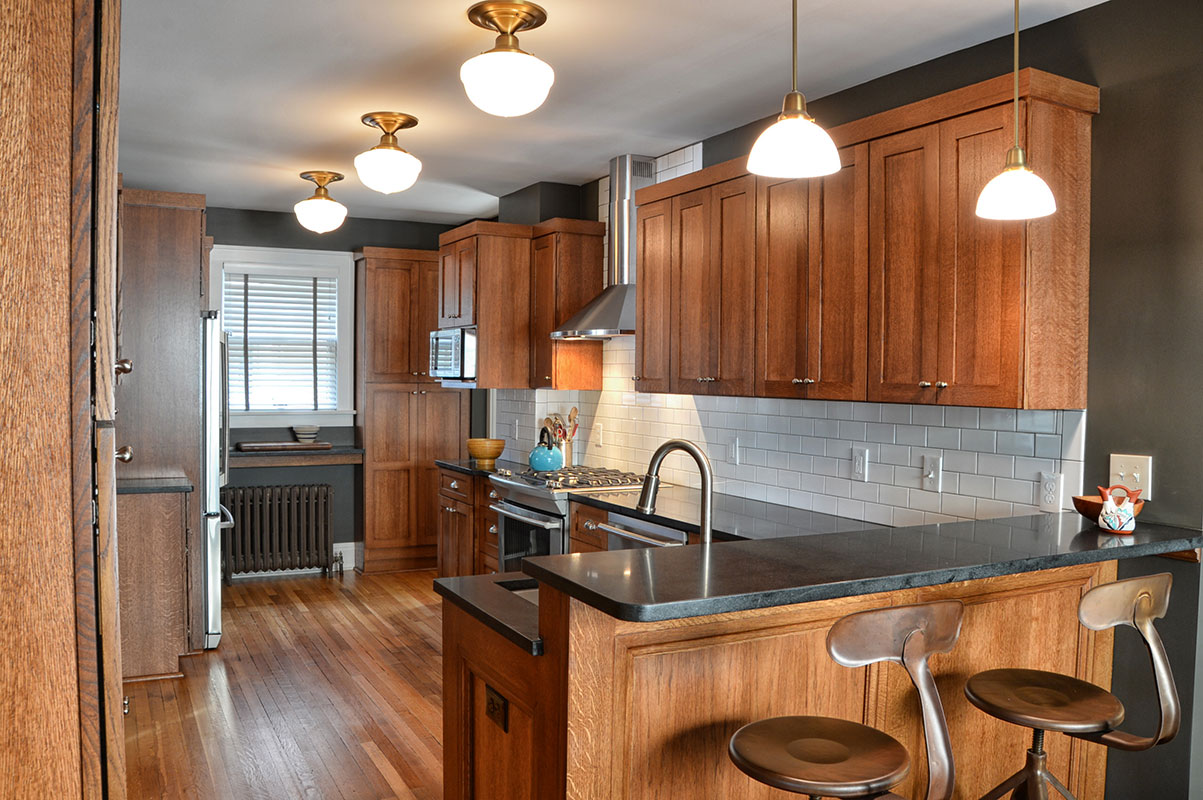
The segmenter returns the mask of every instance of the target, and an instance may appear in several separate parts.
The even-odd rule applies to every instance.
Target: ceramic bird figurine
[[[1132,532],[1135,528],[1135,503],[1139,496],[1141,490],[1130,490],[1125,486],[1116,485],[1108,488],[1098,487],[1100,495],[1103,500],[1103,507],[1098,519],[1098,526],[1106,530],[1121,532]],[[1122,489],[1126,494],[1117,501],[1114,494],[1116,489]]]

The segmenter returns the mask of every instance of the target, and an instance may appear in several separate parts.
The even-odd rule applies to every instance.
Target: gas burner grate
[[[551,489],[616,489],[641,487],[643,483],[643,475],[610,468],[581,466],[573,466],[551,471],[536,472],[531,470],[523,474],[526,478],[546,483]]]

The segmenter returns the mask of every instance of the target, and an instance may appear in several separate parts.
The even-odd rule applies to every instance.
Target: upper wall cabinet
[[[440,234],[438,308],[440,328],[476,326],[478,335],[477,387],[498,389],[528,388],[530,381],[531,238],[532,226],[478,221]]]
[[[639,191],[639,317],[635,385],[640,390],[1025,408],[1082,408],[1086,402],[1091,116],[1098,111],[1098,89],[1029,68],[1020,72],[1020,137],[1034,169],[1048,182],[1059,204],[1055,215],[1032,221],[1000,222],[976,218],[976,200],[983,186],[1000,171],[1013,138],[1010,75],[842,125],[830,132],[841,149],[843,168],[833,176],[807,181],[756,179],[754,203],[740,189],[718,201],[716,194],[746,179],[742,158]]]
[[[557,341],[550,338],[551,332],[569,320],[603,291],[603,245],[606,226],[602,222],[556,218],[534,226],[532,245],[531,370],[530,387],[578,390],[600,390],[602,386],[602,341]]]
[[[402,383],[433,382],[428,373],[429,333],[438,328],[438,254],[432,251],[366,247],[356,252],[357,284],[357,342],[361,355],[360,362],[363,380],[369,383]]]

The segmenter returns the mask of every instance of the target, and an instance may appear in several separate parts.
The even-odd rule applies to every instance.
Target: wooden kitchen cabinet
[[[672,239],[672,198],[666,198],[637,207],[637,314],[634,389],[645,392],[666,392],[670,391]]]
[[[477,388],[529,389],[531,372],[531,225],[476,221],[439,235],[438,307],[440,328],[477,327]]]
[[[608,522],[608,512],[594,507],[576,503],[571,503],[570,552],[592,552],[608,550],[608,535],[603,532],[591,527],[588,523],[596,524]]]
[[[498,571],[498,515],[488,507],[499,499],[487,478],[445,469],[438,469],[439,492],[434,507],[437,518],[438,540],[438,575],[442,577],[492,573]]]
[[[466,458],[466,439],[470,413],[468,392],[421,384],[366,384],[363,404],[364,490],[364,547],[357,567],[361,572],[373,573],[432,567],[437,560],[439,518],[436,503],[439,493],[439,476],[433,460]]]
[[[475,567],[474,508],[471,504],[440,495],[438,514],[438,577],[452,577],[473,574]]]
[[[429,376],[429,333],[439,327],[437,299],[439,256],[435,251],[369,247],[355,251],[357,289],[356,298],[356,324],[362,380],[371,383],[429,383],[435,380]]]
[[[749,175],[672,198],[672,311],[671,392],[692,394],[751,395],[753,391],[754,340],[756,328],[748,323],[755,317],[755,246],[756,178]]]
[[[559,341],[550,339],[550,333],[571,318],[603,291],[603,246],[606,227],[602,222],[556,218],[534,226],[532,245],[531,366],[530,387],[566,390],[602,390],[602,341]]]
[[[818,180],[757,179],[757,287],[756,392],[757,396],[841,400],[866,400],[868,296],[868,203],[869,191],[868,144],[841,149],[842,170]]]
[[[496,491],[486,478],[477,479],[475,516],[476,528],[476,563],[475,574],[491,574],[499,571],[499,549],[498,545],[499,515],[489,507],[499,499]]]

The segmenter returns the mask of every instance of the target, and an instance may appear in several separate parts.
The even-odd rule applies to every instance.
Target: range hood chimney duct
[[[655,159],[647,156],[623,155],[610,161],[609,241],[606,289],[569,320],[550,334],[552,339],[606,339],[614,336],[635,334],[636,288],[631,280],[635,264],[637,243],[635,191],[655,183]]]

